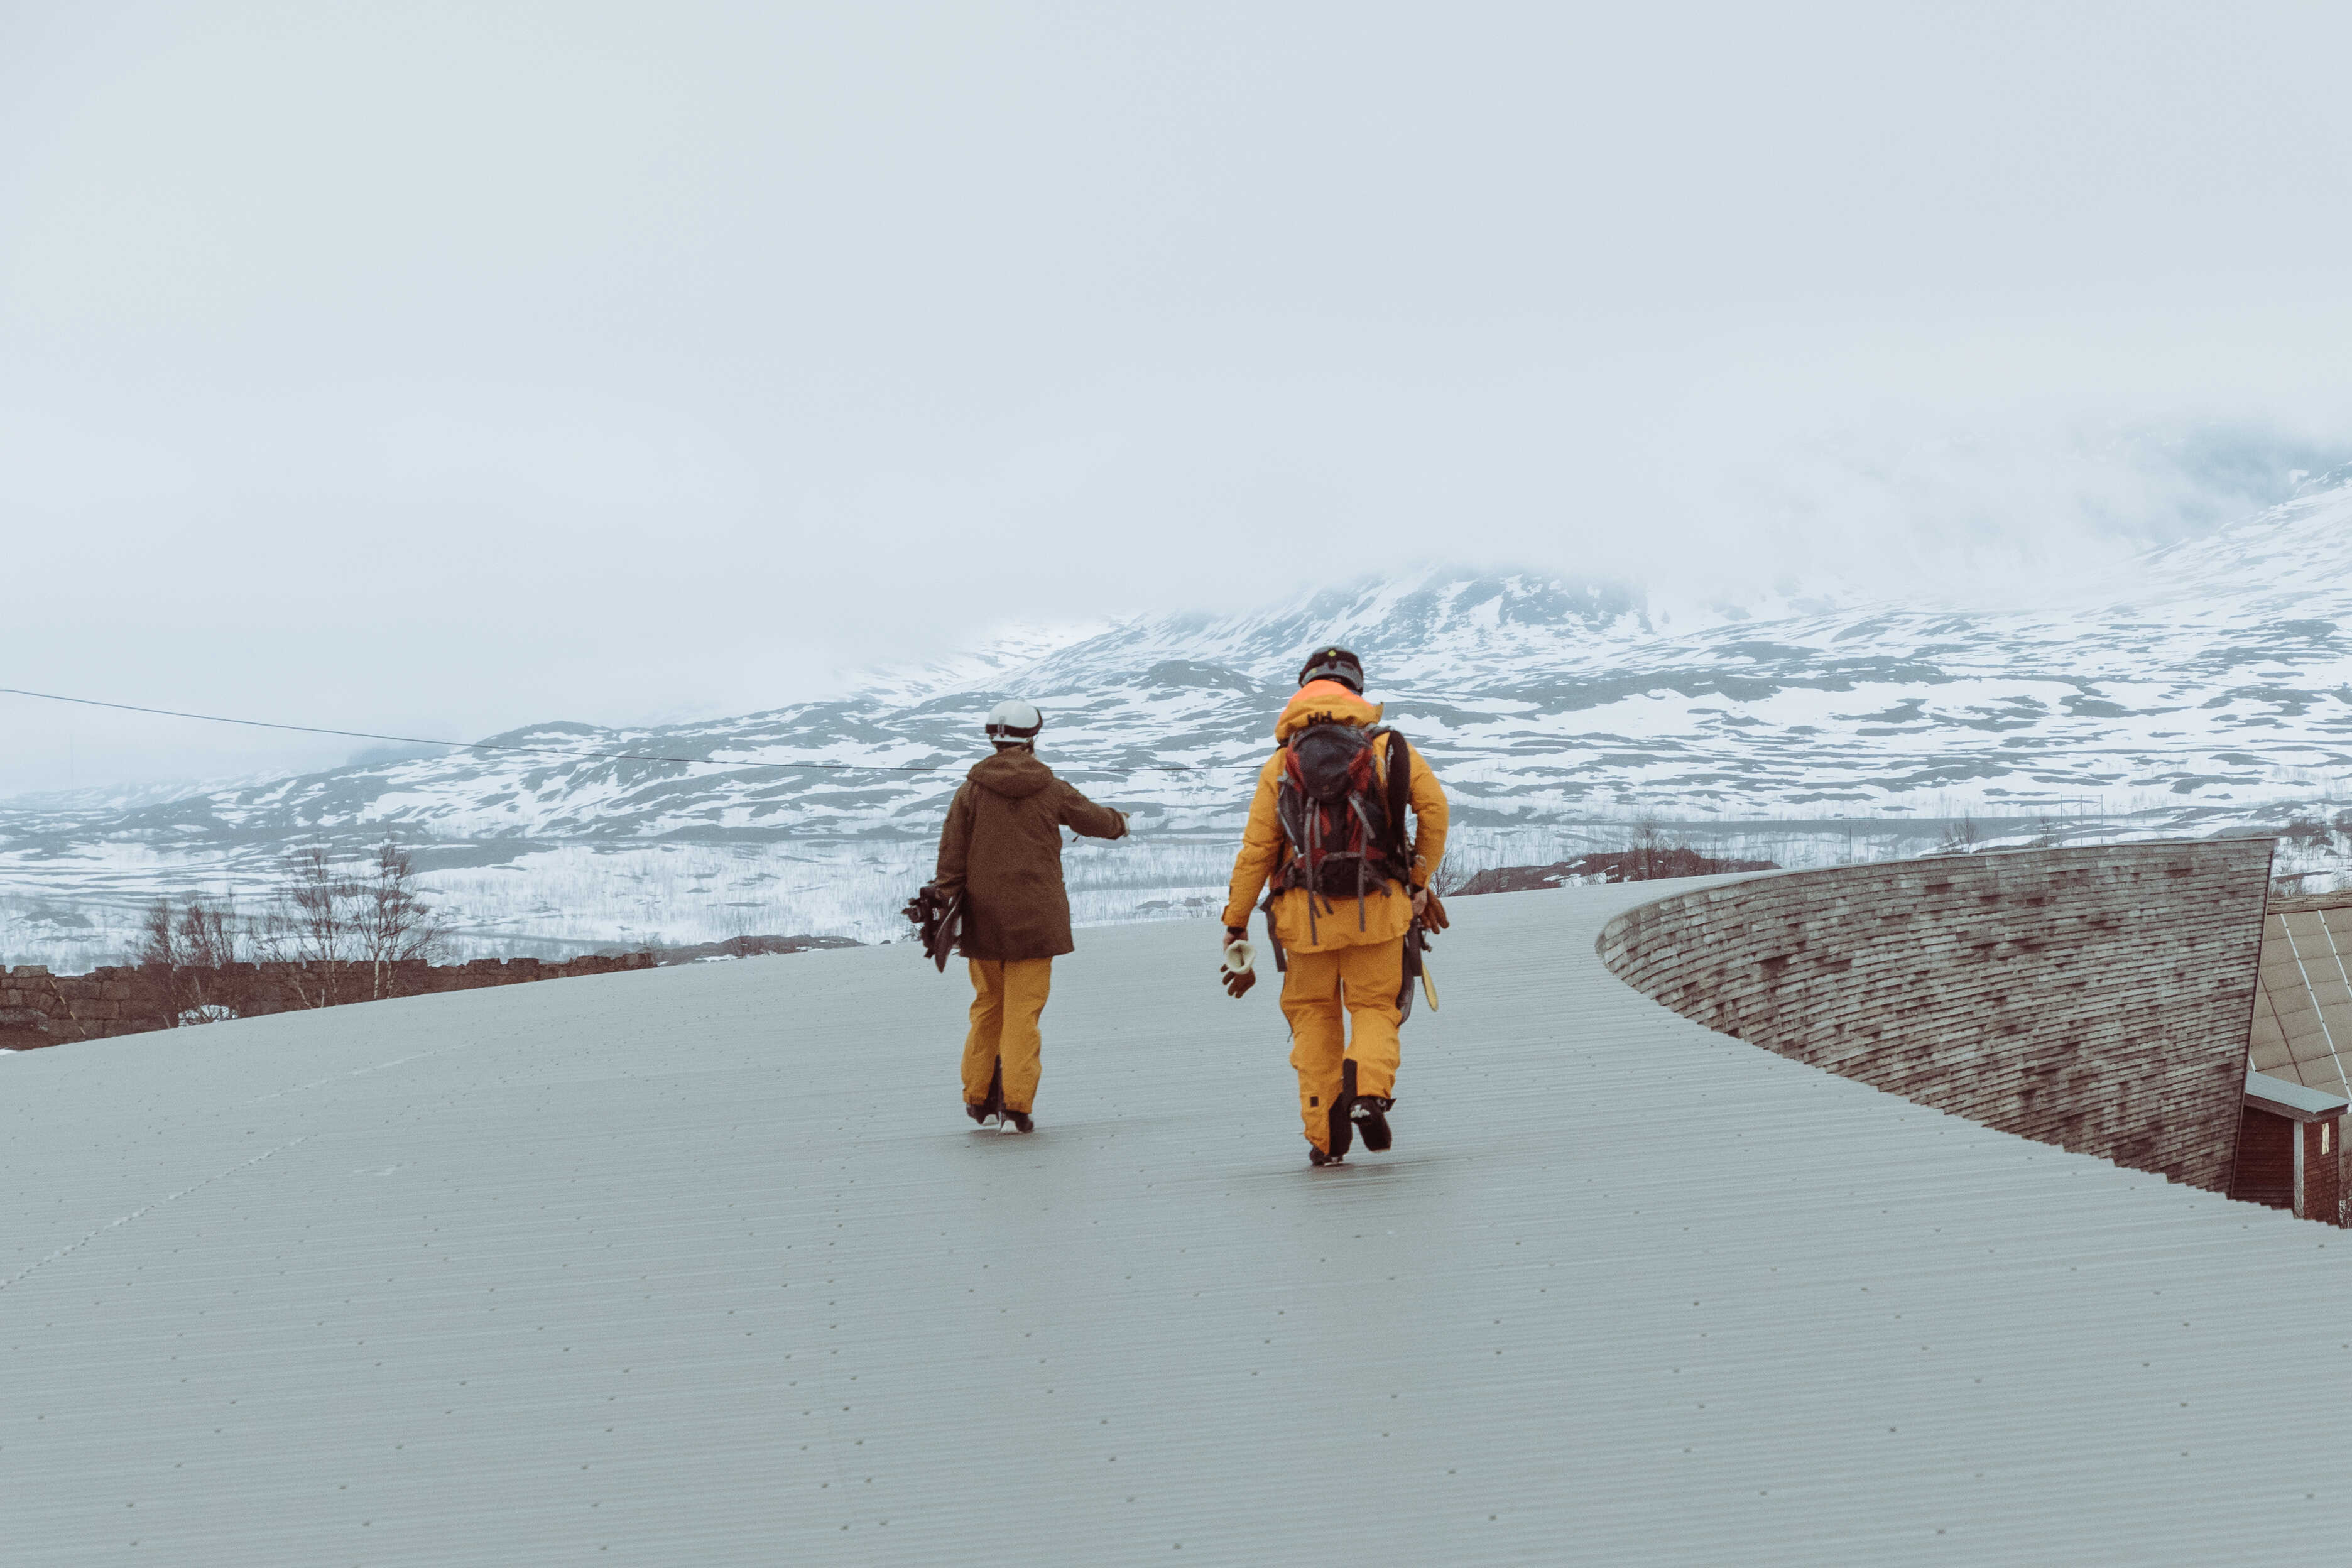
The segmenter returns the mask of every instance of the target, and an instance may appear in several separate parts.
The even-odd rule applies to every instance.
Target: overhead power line
[[[918,773],[950,771],[959,763],[889,764],[814,761],[732,763],[639,752],[598,752],[480,742],[460,742],[222,716],[95,700],[11,688],[0,688],[0,693],[75,705],[276,731],[469,750],[530,754],[584,760],[632,760],[702,766],[784,768],[855,773],[880,772]],[[1222,764],[1139,764],[1129,766],[1086,764],[1083,771],[1128,773],[1146,771],[1213,772],[1260,765],[1255,763]]]

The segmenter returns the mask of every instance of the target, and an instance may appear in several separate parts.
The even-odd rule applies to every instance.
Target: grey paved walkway
[[[1591,953],[1597,927],[1639,889],[1466,900],[1439,956],[1446,1010],[1410,1025],[1396,1152],[1318,1173],[1305,1167],[1273,998],[1224,999],[1204,925],[1093,931],[1056,978],[1039,1133],[1024,1141],[967,1131],[952,1085],[963,988],[902,948],[814,954],[454,995],[0,1058],[0,1562],[28,1563],[2201,1563],[2317,1550],[2341,1528],[2352,1433],[2352,1238],[1955,1121],[1698,1030],[1608,978]]]

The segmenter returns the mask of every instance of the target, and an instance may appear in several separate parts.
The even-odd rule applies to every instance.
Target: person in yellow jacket
[[[1364,700],[1361,660],[1345,648],[1326,647],[1309,658],[1275,729],[1280,746],[1261,770],[1223,918],[1222,947],[1242,939],[1261,890],[1271,881],[1270,926],[1284,975],[1281,1007],[1291,1026],[1302,1121],[1314,1165],[1343,1159],[1359,1130],[1372,1151],[1391,1146],[1387,1120],[1399,1065],[1406,940],[1415,920],[1430,913],[1429,885],[1443,858],[1449,819],[1445,797],[1426,761],[1402,736],[1378,727],[1383,707]],[[1254,971],[1225,981],[1236,997],[1254,984]],[[1408,805],[1414,826],[1408,847],[1403,823]]]

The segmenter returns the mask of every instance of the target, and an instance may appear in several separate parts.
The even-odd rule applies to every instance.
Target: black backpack
[[[1364,926],[1363,899],[1369,890],[1385,891],[1389,879],[1411,881],[1403,833],[1410,787],[1410,753],[1402,736],[1392,730],[1322,720],[1299,730],[1286,742],[1276,798],[1277,816],[1290,852],[1276,879],[1276,889],[1308,889],[1310,933],[1315,930],[1316,904],[1347,896],[1358,900],[1360,930]],[[1375,746],[1384,739],[1387,748],[1385,789],[1375,762]]]

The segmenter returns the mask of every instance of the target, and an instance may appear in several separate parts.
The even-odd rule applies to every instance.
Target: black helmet
[[[1298,684],[1302,687],[1320,678],[1337,680],[1360,696],[1363,690],[1362,663],[1353,652],[1338,647],[1328,647],[1318,650],[1309,656],[1299,674]]]

